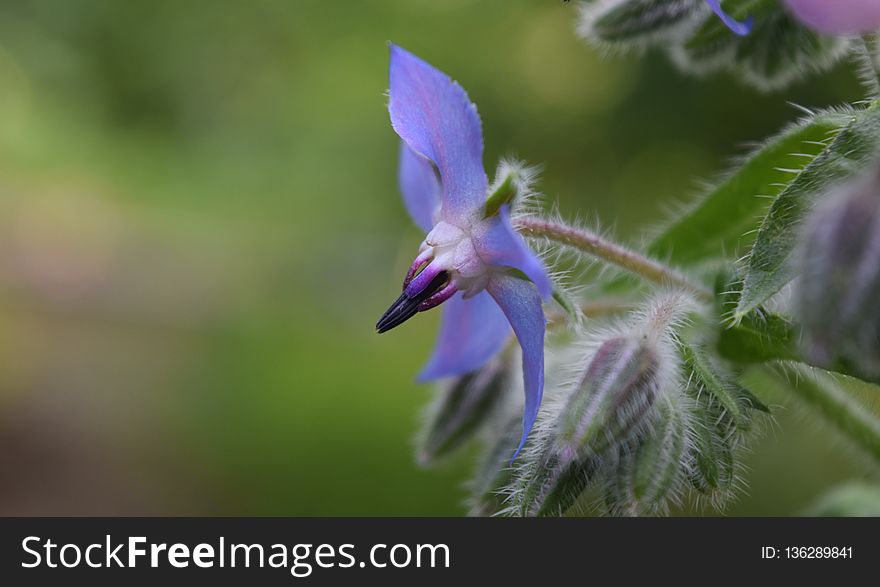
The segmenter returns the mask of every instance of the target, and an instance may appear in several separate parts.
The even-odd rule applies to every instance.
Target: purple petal
[[[490,280],[487,290],[501,308],[514,330],[522,350],[525,399],[522,437],[514,457],[520,452],[535,422],[541,402],[544,383],[544,337],[546,325],[541,299],[535,285],[519,278],[503,275],[496,275]]]
[[[446,75],[417,57],[395,45],[391,45],[389,108],[393,128],[412,150],[430,159],[439,171],[443,188],[442,205],[443,219],[456,224],[482,206],[486,196],[487,180],[482,161],[483,150],[481,124],[476,109],[463,89]]]
[[[734,19],[724,11],[720,4],[720,0],[706,0],[706,1],[715,13],[729,29],[737,35],[742,36],[748,35],[752,27],[753,21],[753,17],[749,17],[746,21],[740,22]]]
[[[444,303],[439,335],[433,355],[418,379],[424,381],[450,376],[462,375],[474,371],[480,367],[500,350],[510,333],[510,325],[499,307],[488,293],[482,292],[464,301],[461,294],[457,294]]]
[[[785,0],[790,10],[804,23],[822,33],[843,35],[869,32],[880,29],[880,2],[876,0]]]
[[[510,267],[518,270],[525,274],[537,287],[542,297],[546,300],[552,293],[552,283],[542,262],[529,247],[522,236],[514,230],[510,222],[508,207],[503,205],[496,216],[483,222],[473,236],[473,241],[478,255],[483,261],[492,265]]]
[[[405,143],[401,142],[399,166],[399,183],[406,208],[414,222],[427,233],[431,231],[435,223],[435,217],[441,206],[441,186],[435,170],[431,162],[413,151]]]

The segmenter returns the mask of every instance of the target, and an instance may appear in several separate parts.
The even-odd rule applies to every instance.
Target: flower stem
[[[561,223],[539,218],[526,217],[515,220],[515,227],[523,236],[544,238],[578,250],[617,266],[650,282],[675,286],[690,291],[702,299],[709,300],[713,297],[711,292],[674,269],[629,249],[617,243],[608,240],[593,232]]]
[[[635,304],[622,301],[609,300],[605,300],[587,301],[580,304],[578,309],[585,318],[598,318],[605,317],[632,310],[635,306]],[[547,314],[548,322],[552,324],[564,323],[568,314],[558,312]]]
[[[815,370],[805,365],[796,363],[780,363],[778,367],[768,369],[774,378],[782,383],[812,407],[841,433],[872,456],[875,460],[880,461],[880,421],[875,415],[859,404],[844,390],[836,380],[822,370]]]

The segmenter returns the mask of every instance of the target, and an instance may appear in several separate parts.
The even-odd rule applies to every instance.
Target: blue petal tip
[[[524,433],[518,446],[508,463],[508,465],[512,465],[515,460],[522,450],[526,441],[528,433]]]
[[[754,16],[750,16],[743,22],[738,24],[737,28],[731,27],[731,30],[736,34],[740,36],[747,36],[751,31],[753,27],[754,23]]]
[[[723,23],[735,34],[739,36],[745,36],[749,34],[754,23],[754,19],[751,15],[743,22],[738,21],[725,12],[721,6],[721,0],[706,0],[707,3]]]

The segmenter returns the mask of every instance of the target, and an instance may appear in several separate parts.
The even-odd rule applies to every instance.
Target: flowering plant
[[[426,236],[404,278],[402,292],[377,323],[379,333],[397,327],[420,312],[443,306],[437,347],[419,379],[442,381],[420,441],[420,461],[431,464],[478,436],[485,450],[472,484],[472,514],[553,515],[593,512],[617,515],[662,514],[687,494],[715,508],[723,507],[743,479],[740,453],[773,412],[748,383],[755,378],[791,389],[873,460],[880,461],[880,419],[846,395],[850,379],[880,384],[880,89],[874,36],[857,36],[880,27],[880,4],[866,0],[819,1],[592,0],[582,3],[580,32],[590,41],[609,46],[665,46],[686,69],[729,68],[763,89],[775,88],[850,54],[862,65],[868,96],[864,103],[810,112],[761,145],[639,249],[626,247],[589,229],[543,213],[534,198],[534,170],[520,163],[502,160],[491,185],[484,170],[481,120],[467,93],[447,75],[402,48],[391,45],[389,105],[392,126],[401,140],[399,181],[407,211]],[[579,292],[563,270],[566,258],[598,260],[615,270],[596,275],[589,296]]]

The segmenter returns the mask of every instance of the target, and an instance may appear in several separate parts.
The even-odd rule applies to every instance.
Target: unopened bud
[[[579,34],[589,41],[596,43],[636,43],[643,42],[647,39],[660,38],[688,21],[701,6],[699,0],[695,1],[660,2],[592,2],[582,3],[581,12],[581,20],[578,30]]]
[[[510,513],[532,516],[562,515],[567,512],[595,506],[591,498],[600,497],[609,477],[616,477],[623,460],[630,458],[641,441],[652,432],[657,400],[677,391],[679,365],[672,341],[693,306],[690,297],[677,293],[660,295],[634,314],[634,321],[600,344],[590,356],[585,367],[557,402],[550,402],[526,450],[526,459],[518,468],[516,478],[512,485]]]
[[[611,512],[641,515],[649,515],[663,512],[667,502],[675,494],[675,490],[685,468],[686,454],[688,443],[688,428],[687,423],[688,407],[680,404],[684,400],[679,396],[666,398],[659,405],[651,432],[643,439],[634,452],[618,472],[618,486],[624,500]]]
[[[467,483],[470,494],[468,515],[472,517],[482,517],[495,515],[503,509],[505,499],[504,490],[513,479],[514,466],[510,460],[510,456],[517,448],[521,439],[522,427],[521,415],[516,414],[500,426],[494,440],[488,443],[478,463],[473,478]],[[522,458],[522,452],[517,458]]]
[[[692,413],[693,423],[692,429],[693,443],[691,454],[691,465],[687,475],[693,487],[702,493],[709,495],[720,501],[724,499],[731,488],[735,477],[734,454],[735,432],[724,417],[723,413],[712,401],[698,401]]]
[[[438,390],[438,396],[430,408],[421,443],[418,459],[421,464],[428,465],[445,456],[449,455],[473,437],[482,424],[486,421],[503,396],[508,382],[509,365],[504,356],[493,360],[478,370],[455,379],[451,384]]]
[[[543,451],[532,458],[520,473],[515,495],[518,515],[539,517],[552,516],[561,516],[574,505],[599,470],[606,464],[607,458],[616,457],[616,454],[603,457],[591,455],[579,460],[569,461],[562,460],[552,444],[547,444]]]
[[[560,458],[564,463],[591,454],[601,454],[610,446],[617,444],[630,438],[645,420],[659,390],[659,359],[657,351],[646,336],[624,336],[608,340],[599,347],[574,392],[569,399],[560,416],[557,433]]]
[[[812,362],[831,367],[839,358],[852,362],[868,374],[880,374],[880,168],[869,176],[847,185],[814,210],[805,226],[801,250],[800,266],[801,280],[798,293],[798,312],[806,334],[807,352]]]

